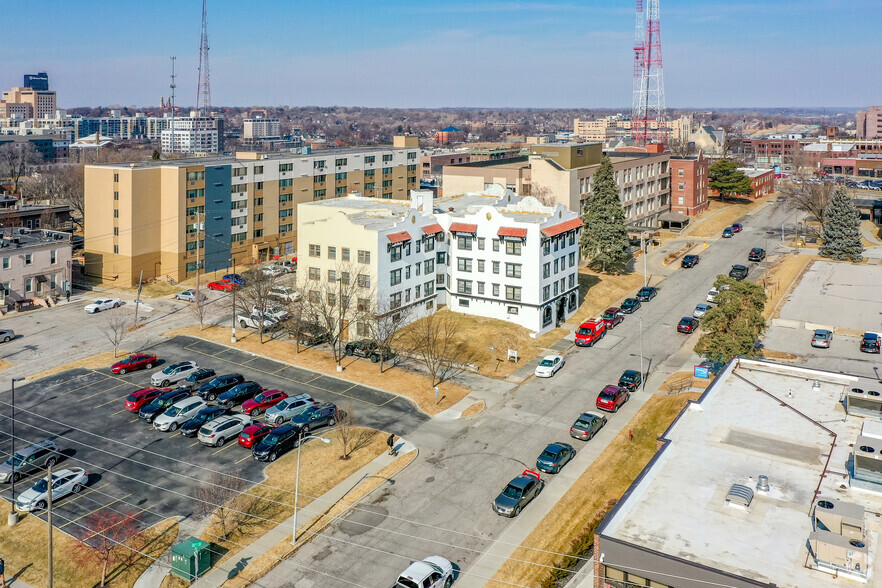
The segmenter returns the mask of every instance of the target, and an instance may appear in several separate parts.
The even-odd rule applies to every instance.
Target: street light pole
[[[50,461],[47,470],[48,483],[47,506],[48,542],[48,587],[53,588],[54,584],[53,571],[53,533],[52,510],[53,506],[52,493],[53,480],[52,475],[52,465]]]
[[[339,323],[338,340],[338,354],[337,371],[342,372],[343,370],[341,362],[343,354],[342,336],[343,332],[343,311],[342,288],[343,283],[342,272],[341,275],[336,279],[339,285],[338,292]]]
[[[12,462],[11,483],[11,501],[13,506],[8,516],[8,526],[12,526],[16,525],[19,519],[18,512],[14,509],[15,497],[15,484],[17,476],[15,458],[15,382],[24,380],[24,378],[11,378],[11,436],[12,444],[11,451],[12,457],[10,458]]]
[[[638,317],[639,328],[640,350],[641,379],[642,391],[645,391],[645,387],[646,375],[644,369],[644,355],[643,346],[642,323],[642,317]]]
[[[232,287],[232,328],[231,343],[237,343],[236,330],[236,290],[239,284],[237,284]],[[234,275],[235,274],[236,262],[235,257],[231,258],[233,270]]]
[[[647,262],[646,258],[647,252],[647,248],[645,242],[645,231],[641,231],[641,246],[643,261],[643,272],[644,282],[643,287],[647,286]]]
[[[330,443],[330,439],[323,437],[308,435],[304,437],[302,430],[299,434],[297,450],[297,458],[295,484],[294,512],[293,519],[293,530],[292,545],[296,545],[298,535],[297,530],[298,501],[299,491],[299,483],[300,463],[302,442],[311,438],[320,440],[325,443]]]

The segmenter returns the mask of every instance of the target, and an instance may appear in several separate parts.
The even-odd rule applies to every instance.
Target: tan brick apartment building
[[[15,105],[25,105],[26,118],[46,118],[55,114],[56,108],[56,92],[49,90],[35,90],[31,88],[14,87],[11,90],[2,92],[2,101],[8,117],[9,109],[17,113],[23,112],[20,108],[16,109]]]
[[[228,156],[87,166],[85,173],[85,249],[87,273],[108,280],[135,285],[143,269],[145,279],[168,278],[180,281],[196,273],[198,247],[199,264],[206,272],[229,267],[235,263],[295,254],[297,218],[296,213],[298,203],[344,196],[352,192],[385,199],[407,199],[409,190],[418,188],[419,151],[416,137],[396,137],[392,147],[329,150],[310,154],[249,152]]]
[[[856,116],[856,130],[858,139],[877,139],[882,138],[882,106],[872,106],[865,110],[858,110]]]
[[[671,175],[671,211],[680,213],[690,217],[706,211],[709,205],[708,194],[708,175],[709,161],[700,153],[695,157],[682,157],[672,156],[670,161]]]

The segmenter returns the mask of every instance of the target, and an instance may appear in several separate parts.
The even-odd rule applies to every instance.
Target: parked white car
[[[268,266],[260,269],[266,275],[272,277],[278,277],[286,273],[286,270],[280,267],[276,266]]]
[[[122,300],[118,298],[100,298],[102,299],[97,299],[92,303],[85,306],[84,311],[87,313],[92,314],[111,309],[117,308],[123,304]]]
[[[552,377],[556,372],[562,368],[565,363],[564,358],[560,355],[555,354],[553,355],[549,355],[544,357],[534,371],[535,377]]]
[[[88,474],[81,468],[77,468],[63,469],[52,474],[52,498],[54,502],[70,494],[80,492],[88,483]],[[15,506],[18,510],[30,512],[46,509],[48,502],[49,481],[47,476],[38,481],[32,488],[20,494],[16,500]]]
[[[175,403],[154,419],[153,425],[156,430],[172,432],[178,429],[178,427],[198,413],[201,409],[206,407],[207,403],[199,397],[187,397]]]
[[[274,286],[269,289],[267,296],[279,300],[295,302],[301,298],[301,294],[291,287],[283,286]]]
[[[273,266],[282,270],[286,273],[294,273],[296,270],[296,263],[288,260],[279,260],[274,263]]]
[[[167,387],[171,384],[185,379],[194,372],[200,368],[194,361],[186,361],[170,365],[162,370],[155,373],[151,376],[151,385],[159,387]]]
[[[709,304],[700,303],[696,305],[692,315],[695,318],[703,318],[708,311],[712,308]]]
[[[184,291],[174,294],[173,298],[177,300],[188,302],[197,302],[197,293],[195,289],[189,289]],[[201,300],[205,300],[204,294],[199,294],[198,299]]]
[[[393,588],[450,588],[454,581],[453,568],[451,562],[441,556],[430,556],[421,561],[412,562],[410,566],[401,573]]]
[[[202,444],[210,446],[219,447],[223,445],[229,440],[238,438],[239,434],[247,427],[253,424],[253,420],[250,416],[243,414],[232,414],[234,415],[221,416],[207,423],[200,428],[197,434],[197,438]]]

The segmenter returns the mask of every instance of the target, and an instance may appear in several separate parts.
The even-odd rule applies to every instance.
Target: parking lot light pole
[[[15,502],[15,487],[16,477],[15,452],[15,382],[22,381],[26,378],[11,378],[11,438],[12,442],[11,453],[12,468],[11,477],[11,499],[12,507],[8,517],[8,526],[12,526],[16,525],[19,519],[19,515],[14,506]]]
[[[236,283],[232,288],[232,328],[231,343],[237,343],[236,330],[236,288],[239,286]],[[236,262],[235,258],[231,258],[233,268],[233,272],[235,275],[235,268]]]
[[[300,462],[302,442],[309,439],[317,439],[327,444],[330,443],[330,439],[324,437],[308,435],[303,437],[302,431],[299,436],[297,450],[297,458],[295,484],[294,512],[293,519],[293,530],[292,545],[296,545],[297,539],[298,538],[297,531],[298,500],[299,492],[299,484]]]
[[[641,383],[642,389],[645,392],[646,375],[644,371],[644,362],[643,341],[642,320],[642,316],[638,318],[639,328],[640,350],[641,379]]]

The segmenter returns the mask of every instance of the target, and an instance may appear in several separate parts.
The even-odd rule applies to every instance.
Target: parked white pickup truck
[[[251,315],[238,314],[236,319],[239,325],[243,328],[247,328],[260,329],[262,322],[262,327],[264,331],[272,330],[277,328],[281,325],[280,321],[272,317],[266,315],[262,315],[255,313],[249,314]]]

